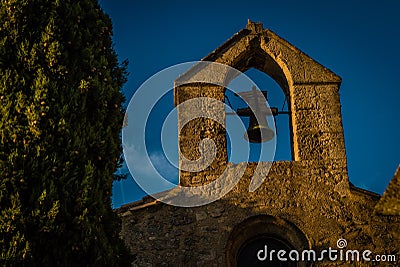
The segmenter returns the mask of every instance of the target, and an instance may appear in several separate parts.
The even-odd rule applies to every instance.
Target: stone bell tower
[[[190,103],[178,108],[179,147],[182,154],[180,161],[180,185],[190,187],[206,184],[216,180],[223,172],[232,178],[243,168],[243,175],[231,191],[218,200],[203,206],[188,208],[170,206],[150,197],[122,207],[117,211],[123,220],[122,237],[135,255],[133,266],[259,266],[264,263],[257,258],[257,253],[267,245],[269,249],[291,251],[315,251],[317,256],[294,262],[271,260],[273,266],[370,266],[368,262],[354,258],[330,260],[319,253],[329,248],[346,250],[371,251],[371,261],[375,255],[393,256],[386,266],[398,266],[400,262],[400,173],[399,169],[383,196],[353,186],[349,182],[343,132],[339,90],[341,78],[271,31],[263,29],[262,24],[250,22],[244,28],[202,60],[223,64],[243,72],[251,68],[255,68],[267,74],[278,83],[288,98],[293,157],[293,161],[283,161],[233,164],[228,162],[225,125],[224,86],[233,77],[220,71],[222,83],[210,83],[202,79],[204,69],[192,69],[176,79],[174,104]],[[212,158],[207,168],[197,171],[185,169],[187,161],[194,161]],[[265,180],[255,191],[248,191],[255,172]],[[199,117],[194,120],[187,120],[193,114],[212,114],[213,119]],[[213,140],[215,147],[209,146],[203,139]],[[192,104],[191,100],[199,98],[203,100]]]
[[[249,22],[246,29],[240,31],[225,43],[202,60],[224,64],[244,72],[251,68],[255,68],[265,73],[274,79],[281,87],[288,99],[291,117],[293,160],[297,162],[322,162],[330,165],[335,164],[336,168],[341,170],[341,176],[335,178],[335,183],[343,185],[340,190],[345,193],[347,186],[347,166],[344,142],[339,95],[339,90],[341,78],[309,57],[305,54],[269,30],[264,30],[261,24]],[[180,176],[181,185],[195,185],[202,181],[199,176],[204,177],[204,181],[217,177],[226,165],[227,161],[226,134],[224,126],[216,122],[205,119],[198,119],[190,122],[179,132],[179,142],[183,156],[193,160],[201,156],[197,146],[204,137],[213,139],[217,147],[217,156],[209,168],[200,173],[188,173],[182,170]],[[213,84],[199,83],[202,79],[201,70],[194,70],[186,73],[177,79],[175,91],[175,106],[190,99],[202,97],[212,98],[224,102],[225,87]],[[224,106],[207,107],[208,103],[204,102],[203,106],[192,107],[189,111],[178,111],[178,123],[185,119],[188,113],[193,112],[193,108],[206,109],[210,112],[217,113],[225,119]],[[224,80],[223,84],[228,84],[229,80]],[[191,79],[197,82],[190,83]]]

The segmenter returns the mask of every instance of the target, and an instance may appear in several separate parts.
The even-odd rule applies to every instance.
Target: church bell
[[[273,139],[275,135],[274,131],[268,125],[266,117],[267,115],[272,116],[276,116],[278,112],[276,108],[269,109],[266,104],[267,95],[266,91],[258,91],[254,85],[251,91],[237,93],[237,95],[243,98],[249,105],[249,107],[237,109],[237,115],[249,117],[249,125],[245,134],[244,133],[244,138],[248,141],[252,143],[260,143],[267,142]]]
[[[265,116],[259,116],[259,120],[257,121],[256,115],[254,114],[250,108],[245,108],[241,109],[238,109],[236,113],[240,116],[248,116],[250,117],[249,121],[249,125],[245,134],[244,133],[244,138],[248,141],[252,143],[258,143],[267,142],[273,139],[275,135],[273,130],[269,127]]]

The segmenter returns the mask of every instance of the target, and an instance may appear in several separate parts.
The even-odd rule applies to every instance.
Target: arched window
[[[291,267],[298,266],[296,262],[291,261],[287,257],[290,251],[295,248],[287,241],[278,236],[268,235],[261,235],[259,236],[253,237],[243,243],[238,252],[237,257],[237,267],[256,267],[260,266],[283,267]],[[278,260],[277,255],[278,251],[285,251],[286,261]]]
[[[303,232],[291,222],[273,216],[265,215],[251,217],[240,223],[233,229],[227,243],[226,250],[226,256],[227,266],[232,267],[240,267],[244,266],[248,267],[267,266],[279,267],[280,266],[307,266],[307,262],[298,261],[298,262],[290,260],[289,253],[294,250],[301,253],[304,250],[309,249],[309,243]],[[286,251],[284,258],[289,259],[286,261],[279,260],[277,253],[281,250]]]

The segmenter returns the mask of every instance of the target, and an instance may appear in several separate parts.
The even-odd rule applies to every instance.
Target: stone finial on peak
[[[246,26],[247,29],[250,30],[254,33],[262,33],[264,31],[263,26],[261,22],[254,22],[249,19],[248,18],[248,22]]]

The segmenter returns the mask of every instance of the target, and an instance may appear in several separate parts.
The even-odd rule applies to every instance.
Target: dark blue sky
[[[254,21],[263,23],[264,28],[268,28],[340,76],[343,80],[340,90],[344,130],[350,181],[357,186],[382,194],[400,162],[400,129],[398,116],[400,63],[400,17],[398,13],[400,5],[397,1],[351,1],[347,0],[331,1],[178,1],[128,1],[116,0],[110,1],[100,0],[101,6],[113,19],[115,48],[121,60],[129,58],[129,80],[123,89],[128,100],[137,88],[149,77],[167,67],[183,62],[200,60],[245,26],[248,18]],[[142,193],[131,180],[114,185],[114,207],[142,198]],[[268,77],[254,71],[247,74],[263,86],[274,87]],[[172,108],[172,96],[164,98],[166,108]],[[282,152],[281,158],[285,159],[285,152]],[[279,108],[282,103],[277,100]]]

